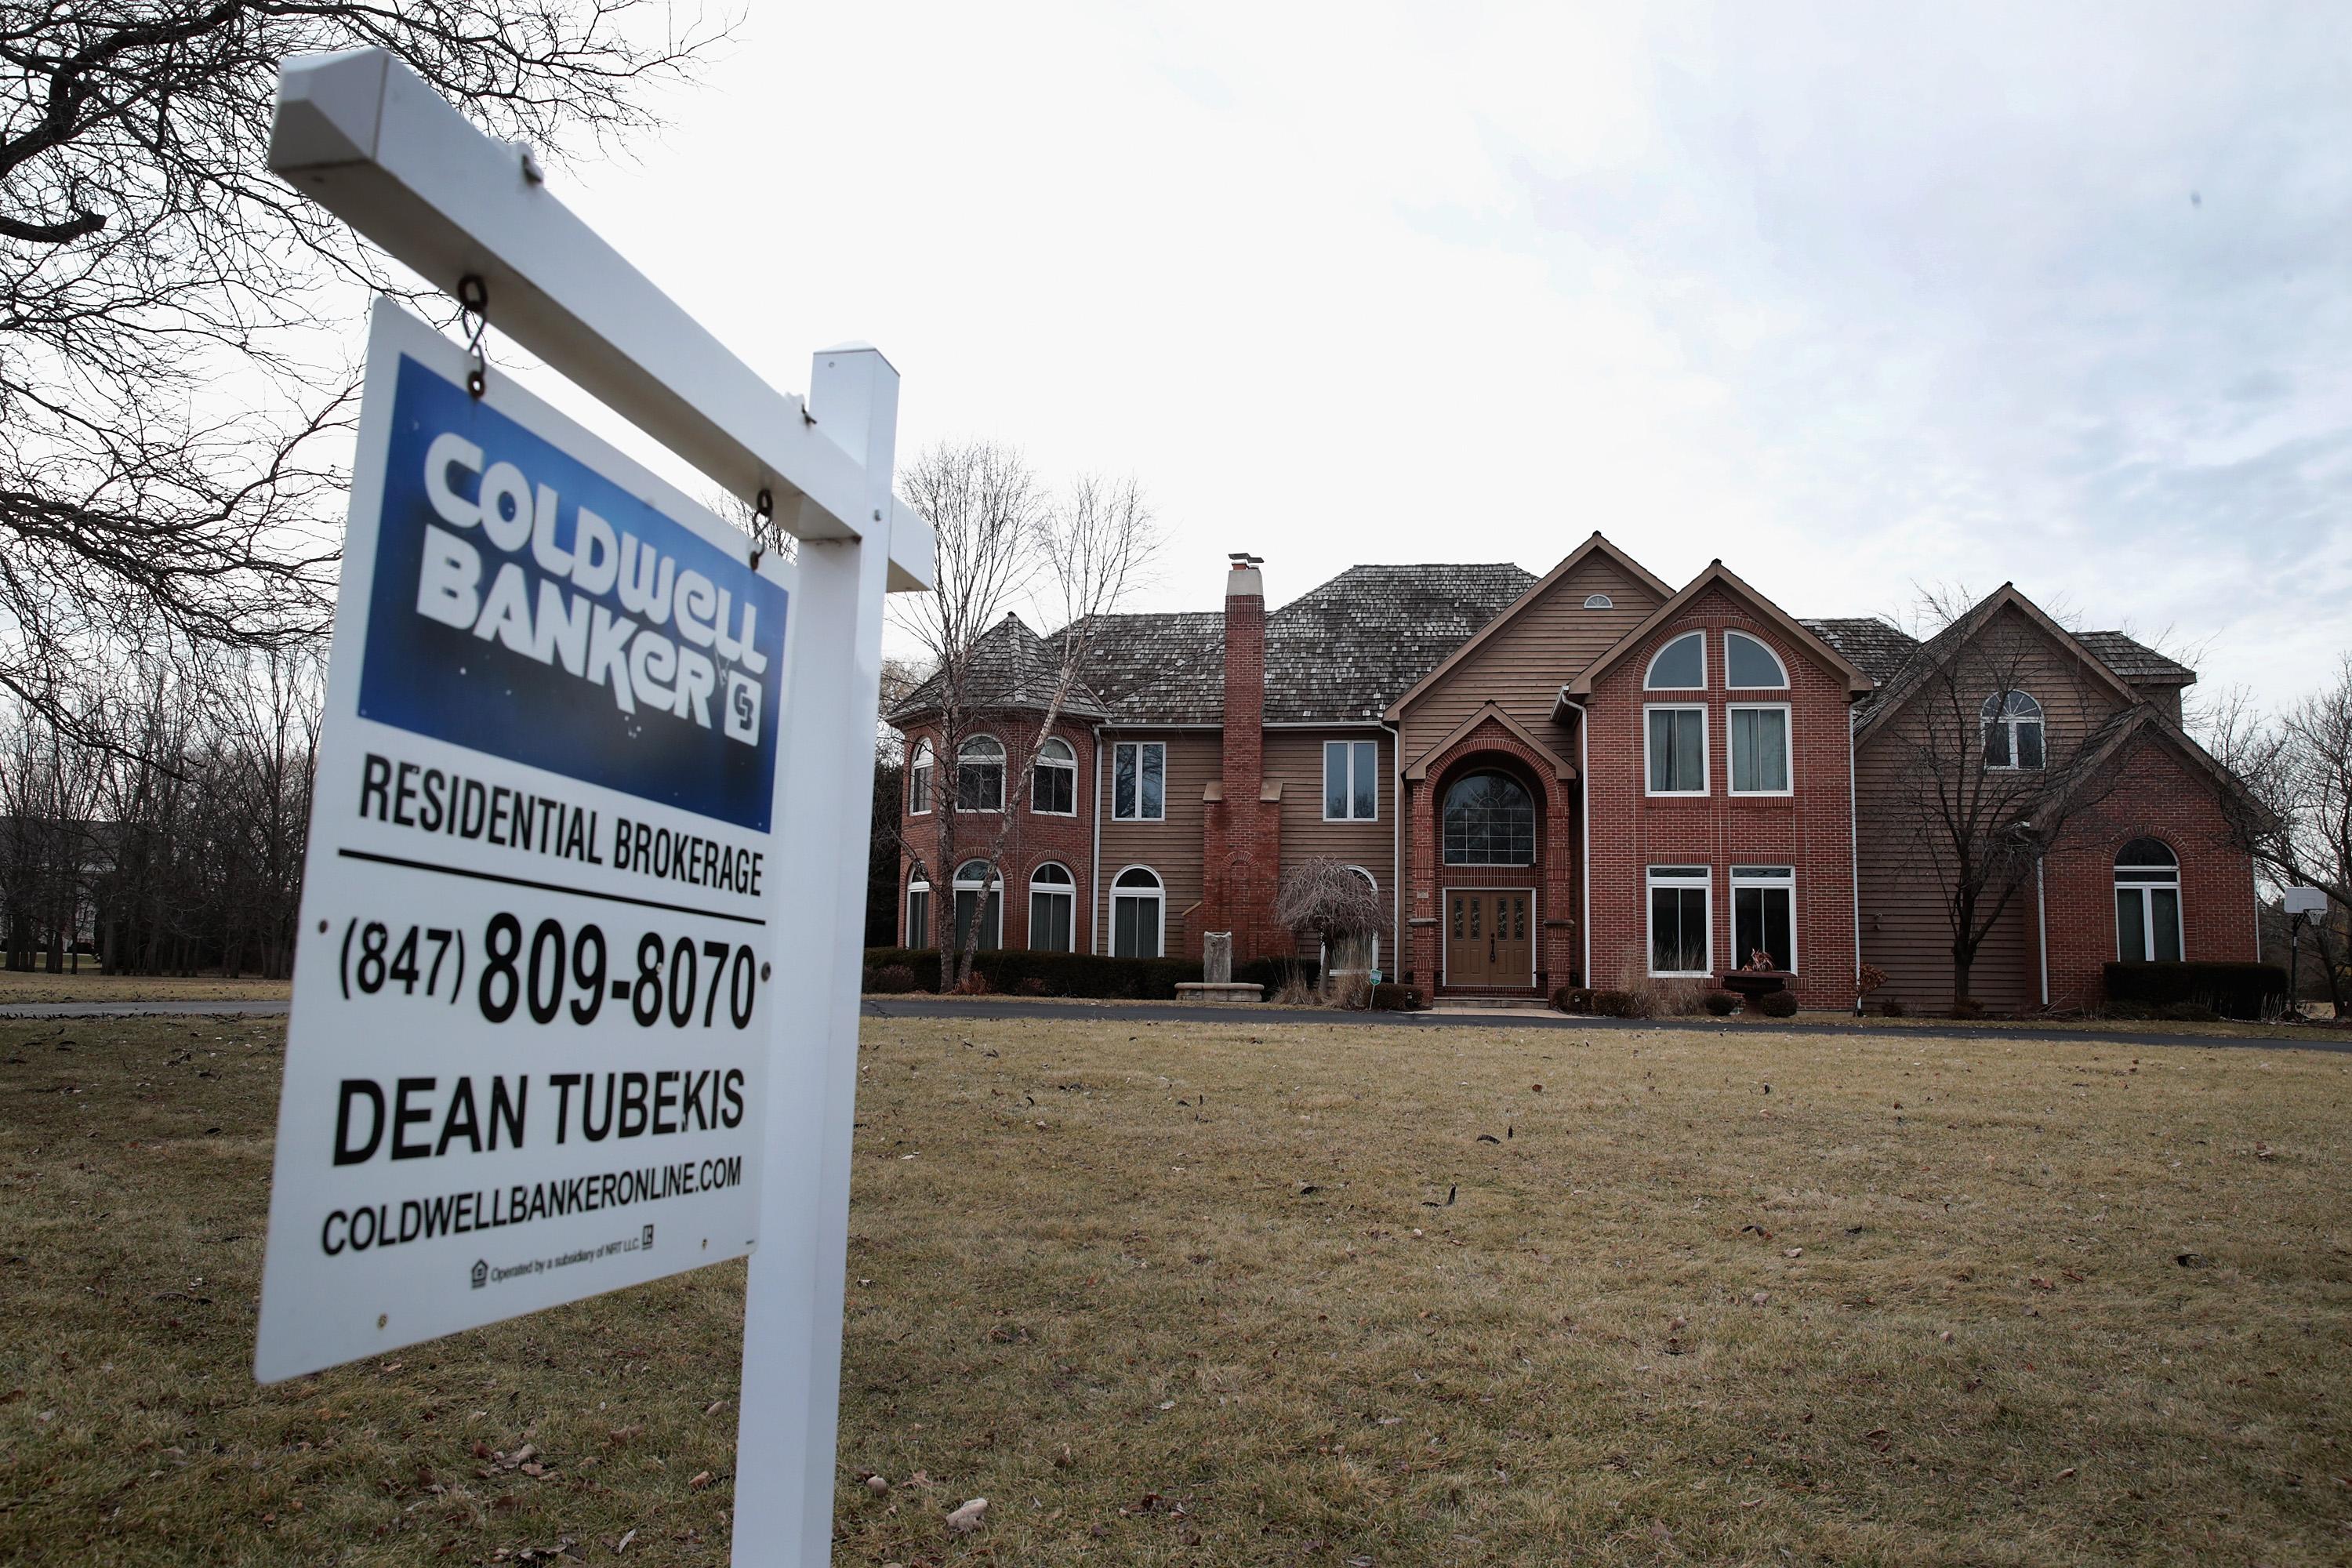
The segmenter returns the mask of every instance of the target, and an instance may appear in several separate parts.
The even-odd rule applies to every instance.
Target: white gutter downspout
[[[1090,871],[1090,948],[1095,955],[1102,955],[1102,889],[1100,882],[1101,784],[1102,730],[1098,723],[1095,728],[1092,818],[1092,844]]]
[[[1589,712],[1583,704],[1571,700],[1564,685],[1557,698],[1559,704],[1575,710],[1579,716],[1579,785],[1580,907],[1579,912],[1583,963],[1578,983],[1588,988],[1592,985],[1591,953],[1591,917],[1590,905],[1591,858],[1590,850]]]
[[[1387,978],[1386,969],[1400,969],[1399,957],[1410,952],[1404,922],[1401,836],[1402,806],[1404,798],[1401,726],[1381,722],[1377,726],[1389,735],[1391,744],[1391,783],[1392,848],[1391,852],[1392,942],[1394,946],[1382,977]],[[1428,994],[1433,998],[1437,990],[1433,983]]]
[[[1860,984],[1863,964],[1859,906],[1859,889],[1858,816],[1853,714],[1849,710],[1849,792],[1850,872],[1853,951],[1854,1016],[1863,1016],[1864,1007]]]
[[[2041,1005],[2046,1010],[2050,1005],[2050,996],[2046,899],[2044,890],[2043,858],[2036,857],[2036,889],[2040,975],[2040,991]]]

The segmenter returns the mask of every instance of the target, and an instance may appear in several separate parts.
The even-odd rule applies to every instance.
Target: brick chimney
[[[1263,733],[1265,676],[1265,605],[1259,557],[1235,552],[1226,580],[1224,603],[1223,786],[1224,801],[1236,806],[1258,799],[1263,775]]]
[[[1264,778],[1264,723],[1265,672],[1265,614],[1259,557],[1235,552],[1226,577],[1224,606],[1224,699],[1219,798],[1209,805],[1204,818],[1204,916],[1200,931],[1231,931],[1234,960],[1244,961],[1289,951],[1288,941],[1274,928],[1273,909],[1278,885],[1280,853],[1280,805]]]

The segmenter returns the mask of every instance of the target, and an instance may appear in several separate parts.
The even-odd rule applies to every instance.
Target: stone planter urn
[[[1761,1016],[1760,1003],[1763,996],[1789,989],[1794,973],[1777,969],[1762,970],[1743,968],[1728,971],[1717,978],[1721,988],[1743,998],[1743,1014],[1749,1016]]]

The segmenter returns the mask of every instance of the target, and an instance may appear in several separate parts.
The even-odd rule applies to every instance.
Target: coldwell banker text
[[[384,462],[358,707],[361,718],[763,832],[771,826],[790,568],[753,569],[751,542],[616,459],[596,468],[489,404],[404,356]]]
[[[609,689],[618,710],[633,713],[641,700],[710,730],[719,671],[712,657],[732,667],[719,722],[724,734],[748,745],[759,742],[761,676],[769,662],[757,647],[756,605],[734,605],[730,592],[582,506],[577,508],[570,549],[557,543],[558,491],[503,460],[485,467],[482,448],[458,433],[444,432],[429,444],[423,465],[425,492],[446,528],[426,526],[415,611]],[[479,478],[478,499],[468,500],[449,483],[453,468]],[[617,589],[624,616],[594,600]],[[482,539],[503,557],[488,562],[468,536]]]

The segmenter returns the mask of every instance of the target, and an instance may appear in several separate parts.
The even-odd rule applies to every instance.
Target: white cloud
[[[1647,17],[1623,7],[1037,7],[938,6],[761,7],[706,91],[671,100],[672,132],[633,161],[563,171],[565,195],[780,385],[802,385],[810,350],[851,336],[879,343],[904,373],[903,443],[985,434],[1020,442],[1049,470],[1130,469],[1143,479],[1173,533],[1162,607],[1208,605],[1224,549],[1255,548],[1285,596],[1357,560],[1514,559],[1538,570],[1598,526],[1674,581],[1718,555],[1799,614],[1862,613],[1903,605],[1915,581],[1998,584],[2203,648],[2209,684],[2251,683],[2278,700],[2317,682],[2352,637],[2345,595],[2352,495],[2351,97],[2340,89],[2347,22],[2335,9],[1745,7]]]

